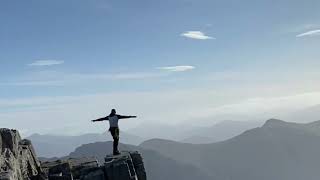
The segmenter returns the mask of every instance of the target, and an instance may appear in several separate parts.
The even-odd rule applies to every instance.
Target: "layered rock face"
[[[86,180],[147,180],[145,169],[141,155],[137,152],[124,152],[120,155],[114,156],[110,155],[106,156],[104,164],[99,166],[99,162],[93,158],[78,158],[74,159],[72,158],[65,160],[60,160],[52,162],[43,162],[42,166],[46,173],[49,180],[71,180],[75,179]]]
[[[22,140],[19,134],[16,130],[4,129],[0,129],[0,180],[40,180],[45,179],[41,175],[41,170],[40,163],[36,157],[35,152],[31,143],[29,140]]]
[[[41,165],[30,141],[26,139],[22,140],[19,134],[16,130],[4,129],[0,129],[0,180],[145,180],[147,179],[142,157],[138,152],[124,152],[120,155],[114,156],[106,156],[105,161],[102,165],[94,158],[75,158],[55,161],[53,162],[43,162]]]
[[[108,178],[109,179],[130,180],[145,180],[147,179],[145,170],[143,162],[141,155],[137,152],[125,152],[118,156],[107,156],[105,159],[105,163],[103,168]]]

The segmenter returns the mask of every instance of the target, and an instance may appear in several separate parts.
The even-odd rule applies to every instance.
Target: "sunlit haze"
[[[271,118],[278,118],[288,121],[310,121],[319,119],[296,119],[294,114],[320,104],[320,53],[319,49],[320,37],[320,1],[312,0],[242,1],[188,0],[164,0],[160,1],[148,0],[129,1],[109,0],[38,0],[24,1],[2,0],[0,4],[0,93],[0,127],[17,128],[25,136],[33,133],[52,134],[79,134],[105,131],[108,127],[93,125],[90,120],[109,115],[111,108],[116,108],[119,114],[138,115],[137,119],[123,120],[121,127],[126,130],[145,124],[155,124],[197,126],[211,125],[224,120],[245,121],[264,121]]]

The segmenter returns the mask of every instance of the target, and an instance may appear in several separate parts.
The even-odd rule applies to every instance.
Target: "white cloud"
[[[193,66],[185,65],[183,66],[172,66],[162,67],[158,67],[158,69],[165,70],[172,72],[182,72],[192,70],[196,67]]]
[[[188,31],[183,33],[182,32],[181,36],[188,38],[200,40],[204,40],[215,39],[214,37],[207,36],[206,34],[200,31]]]
[[[312,36],[316,36],[320,35],[320,29],[316,29],[318,30],[313,30],[303,33],[297,35],[296,37],[301,37]]]
[[[151,72],[130,72],[128,73],[109,73],[101,74],[97,73],[91,74],[74,74],[71,76],[75,79],[88,79],[95,80],[93,79],[99,80],[97,79],[112,80],[137,80],[142,79],[157,78],[162,77],[167,75],[167,74]]]
[[[30,64],[27,65],[31,66],[46,66],[59,65],[64,63],[64,61],[58,60],[40,60],[36,61]]]

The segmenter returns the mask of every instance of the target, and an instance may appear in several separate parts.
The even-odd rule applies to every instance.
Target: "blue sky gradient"
[[[220,97],[223,92],[234,97],[230,100],[220,101],[216,106],[258,97],[283,96],[318,92],[320,88],[316,83],[319,79],[318,68],[320,64],[319,58],[320,26],[320,0],[291,0],[265,1],[247,0],[243,1],[233,0],[222,1],[218,0],[165,0],[161,1],[149,0],[126,1],[112,0],[30,0],[26,1],[4,0],[0,2],[0,60],[1,64],[0,79],[0,104],[2,113],[16,119],[16,123],[4,124],[13,127],[18,123],[19,116],[14,116],[15,111],[21,111],[37,113],[37,109],[29,110],[28,107],[33,106],[32,98],[61,98],[116,93],[146,93],[173,92],[190,90],[196,94],[200,92],[218,92]],[[199,31],[209,39],[186,37],[181,35],[190,31]],[[58,61],[50,65],[29,65],[41,61]],[[214,106],[211,102],[203,101],[198,103],[209,107]],[[196,100],[189,95],[187,104],[192,104]],[[10,105],[9,101],[17,101],[16,105]],[[180,70],[185,65],[193,68]],[[144,107],[142,102],[137,102],[137,106]],[[177,116],[176,119],[186,119],[190,118]],[[29,99],[27,104],[20,102]],[[44,100],[43,104],[51,104]],[[176,71],[169,70],[176,67]],[[267,92],[266,87],[272,89]],[[213,99],[220,98],[214,95]],[[113,104],[121,107],[122,104]],[[167,104],[171,103],[169,98]]]

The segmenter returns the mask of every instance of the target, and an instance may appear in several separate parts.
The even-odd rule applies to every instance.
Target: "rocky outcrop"
[[[98,161],[94,158],[68,158],[70,159],[44,162],[41,165],[45,173],[49,180],[65,179],[66,180],[79,179],[83,179],[84,176],[92,171],[92,169],[96,169],[100,167],[99,166]]]
[[[19,134],[16,130],[4,129],[0,129],[0,180],[146,180],[146,173],[141,155],[137,152],[124,152],[120,155],[114,156],[110,155],[105,157],[105,161],[102,165],[94,158],[71,158],[64,160],[59,160],[51,162],[44,162],[40,164],[40,162],[37,157],[30,140],[22,140]]]
[[[31,143],[29,140],[22,140],[17,130],[4,129],[0,129],[0,180],[40,180],[44,179],[41,174],[42,174],[40,163],[37,158],[35,152]]]
[[[106,156],[105,161],[101,166],[96,159],[92,158],[72,158],[65,160],[59,160],[52,162],[45,162],[41,164],[46,173],[49,180],[70,180],[74,179],[87,180],[145,180],[147,179],[142,157],[138,152],[134,151],[135,152],[124,152],[120,155],[115,156],[111,155]]]
[[[107,156],[105,159],[104,170],[108,179],[131,180],[146,180],[146,174],[143,162],[141,155],[137,152],[133,152],[125,152],[120,155],[116,156]]]

